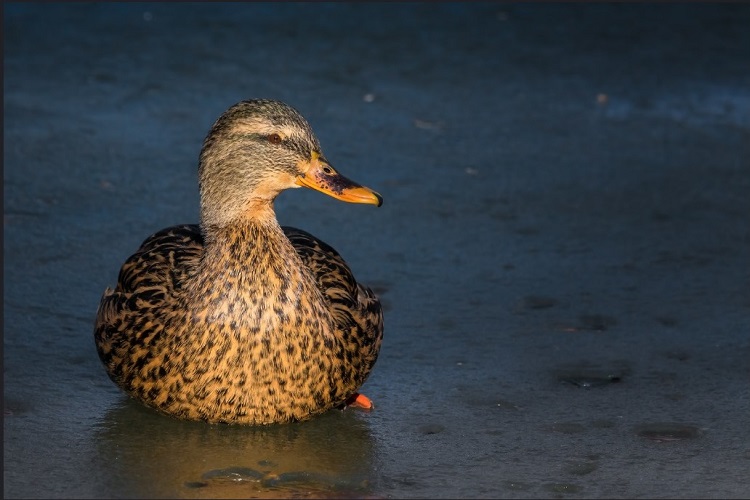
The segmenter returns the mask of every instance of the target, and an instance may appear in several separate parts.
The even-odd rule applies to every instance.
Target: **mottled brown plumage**
[[[122,265],[116,288],[105,290],[98,310],[94,334],[98,353],[111,379],[133,397],[158,410],[180,418],[229,423],[262,424],[303,420],[346,403],[364,383],[377,358],[384,330],[381,304],[371,290],[357,283],[346,263],[334,249],[303,230],[279,226],[273,210],[273,200],[284,189],[305,185],[345,201],[381,205],[380,195],[339,175],[322,155],[318,142],[306,121],[292,108],[275,100],[242,101],[228,110],[215,123],[204,142],[200,157],[201,224],[170,227],[147,238],[137,252]]]

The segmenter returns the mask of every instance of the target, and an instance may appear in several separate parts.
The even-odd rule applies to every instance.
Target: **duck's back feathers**
[[[312,273],[319,288],[330,303],[331,311],[336,321],[337,330],[347,346],[347,350],[357,351],[365,364],[369,365],[362,375],[362,383],[376,361],[382,339],[383,329],[383,317],[381,303],[372,290],[358,283],[348,265],[334,248],[307,232],[299,229],[285,226],[283,230],[305,265]]]
[[[139,328],[132,329],[133,323],[138,324],[139,317],[145,319],[169,308],[186,278],[196,267],[203,249],[203,239],[198,225],[181,225],[164,229],[148,237],[139,248],[121,267],[115,289],[106,288],[100,302],[95,323],[95,337],[98,353],[113,380],[131,393],[127,379],[132,370],[126,359],[140,348],[144,357],[148,357],[152,345],[156,344],[163,331],[163,325],[161,321],[153,322],[148,329],[143,325]]]
[[[203,238],[198,224],[171,227],[160,231],[147,238],[136,253],[128,259],[122,267],[118,279],[118,287],[124,293],[139,291],[152,287],[163,287],[166,294],[172,294],[180,285],[188,274],[196,267],[203,250]]]

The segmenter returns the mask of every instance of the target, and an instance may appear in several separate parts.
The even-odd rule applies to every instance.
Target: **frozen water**
[[[750,494],[750,251],[750,65],[750,6],[739,4],[646,5],[449,3],[381,4],[254,3],[4,4],[4,497],[478,497],[614,497],[747,498]],[[374,287],[385,303],[386,331],[381,357],[363,391],[376,402],[374,412],[337,411],[303,424],[255,429],[175,421],[130,402],[107,378],[93,347],[92,325],[100,294],[116,280],[118,267],[146,236],[166,226],[198,220],[197,154],[211,122],[232,103],[252,96],[286,100],[310,119],[328,157],[342,173],[384,194],[383,208],[347,205],[303,189],[281,195],[276,205],[280,222],[309,230],[340,250],[361,281]]]

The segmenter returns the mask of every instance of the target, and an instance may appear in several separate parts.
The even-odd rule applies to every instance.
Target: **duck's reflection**
[[[108,413],[96,432],[98,461],[106,472],[106,481],[101,485],[103,497],[117,496],[211,498],[283,497],[361,497],[369,495],[373,463],[373,442],[364,416],[351,409],[343,411],[335,410],[303,423],[257,427],[218,425],[180,421],[157,413],[131,400],[126,400]]]

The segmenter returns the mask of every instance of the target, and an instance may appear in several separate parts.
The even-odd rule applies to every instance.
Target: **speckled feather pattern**
[[[257,99],[238,102],[223,113],[209,131],[201,149],[198,169],[201,206],[201,224],[170,227],[150,236],[121,267],[116,288],[105,290],[97,313],[94,336],[98,352],[111,379],[133,397],[162,412],[184,419],[246,424],[268,424],[303,420],[345,403],[365,381],[377,358],[383,334],[383,316],[380,302],[370,290],[358,284],[346,263],[334,249],[304,231],[279,226],[273,208],[274,198],[285,189],[306,186],[347,202],[382,204],[380,195],[341,176],[326,160],[308,122],[293,108],[279,101]]]
[[[381,305],[371,290],[357,283],[346,263],[333,248],[302,230],[270,224],[235,227],[213,244],[223,246],[206,253],[199,225],[174,226],[152,235],[122,267],[116,289],[105,291],[97,315],[95,331],[97,350],[112,380],[133,397],[154,408],[177,417],[212,422],[263,424],[303,420],[340,405],[363,384],[378,357],[384,327]]]

